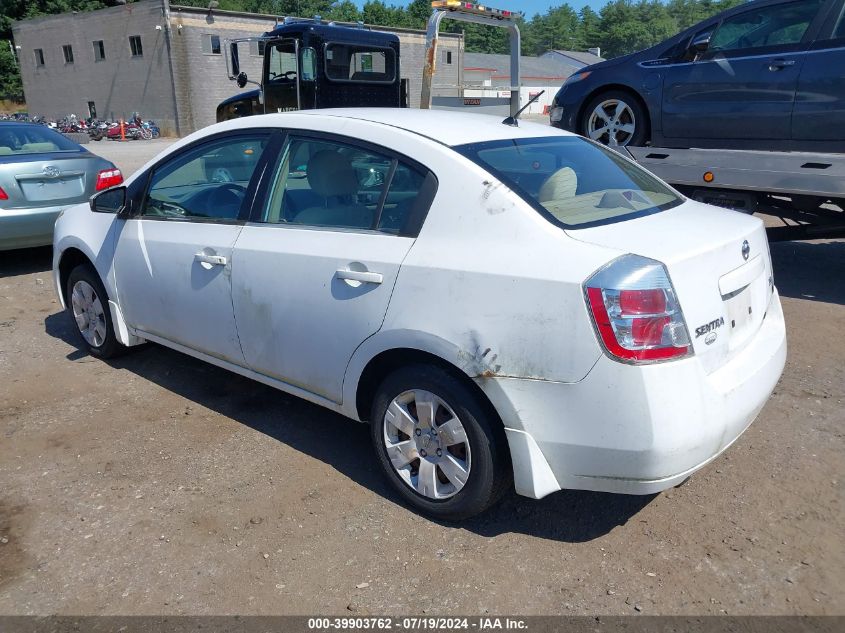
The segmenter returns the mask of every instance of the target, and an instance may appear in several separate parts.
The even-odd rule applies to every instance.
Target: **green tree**
[[[404,8],[393,6],[388,6],[380,0],[371,0],[364,4],[362,10],[363,21],[368,24],[382,26],[403,26],[406,20]]]
[[[578,50],[583,47],[583,34],[579,14],[566,2],[565,4],[552,8],[545,15],[537,15],[527,24],[523,47],[523,53],[530,55],[538,55],[550,50],[559,49]]]
[[[0,98],[7,98],[18,100],[22,99],[23,91],[19,72],[15,56],[8,46],[6,41],[0,41]]]
[[[361,13],[355,3],[350,0],[345,0],[340,2],[335,2],[328,12],[326,17],[329,19],[341,22],[355,22],[361,19]]]
[[[406,25],[408,28],[425,29],[428,21],[432,13],[431,0],[411,0],[405,9],[406,19]]]
[[[600,45],[601,32],[600,29],[600,16],[592,9],[588,6],[584,6],[579,14],[581,36],[581,40],[584,44],[585,48],[595,47]]]

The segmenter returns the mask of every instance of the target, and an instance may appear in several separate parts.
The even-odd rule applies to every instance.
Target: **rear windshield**
[[[453,148],[484,168],[552,220],[566,227],[584,227],[627,219],[657,212],[679,205],[683,201],[676,193],[647,172],[609,149],[581,138],[572,136],[552,136],[548,137],[500,140],[459,146]]]
[[[392,83],[395,79],[395,58],[393,49],[375,46],[331,43],[326,46],[325,53],[325,69],[327,77],[333,81],[341,81],[371,83]]]
[[[35,125],[18,125],[12,124],[8,125],[0,124],[0,159],[5,155],[14,155],[59,152],[76,152],[85,151],[80,146],[58,133],[46,127]]]

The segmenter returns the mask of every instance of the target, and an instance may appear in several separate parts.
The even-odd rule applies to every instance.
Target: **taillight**
[[[121,171],[116,168],[112,169],[102,170],[98,172],[95,190],[97,191],[103,190],[123,183],[123,177]]]
[[[616,260],[592,276],[585,284],[587,303],[602,343],[609,354],[616,359],[634,363],[666,360],[687,356],[693,352],[683,314],[665,268],[660,262],[634,255],[626,255]]]
[[[2,187],[0,187],[0,200],[8,200],[8,194],[4,191]]]

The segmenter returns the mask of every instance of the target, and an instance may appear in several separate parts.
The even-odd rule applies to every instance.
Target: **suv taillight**
[[[119,185],[123,183],[123,177],[121,171],[116,168],[103,170],[98,172],[95,190],[100,191],[115,186]]]
[[[2,189],[4,188],[0,187],[0,200],[7,200],[9,199],[7,193]]]
[[[588,306],[600,338],[608,354],[615,359],[633,363],[652,362],[679,358],[692,354],[692,347],[683,314],[665,268],[660,262],[635,255],[627,255],[615,260],[592,276],[585,284],[585,294]]]

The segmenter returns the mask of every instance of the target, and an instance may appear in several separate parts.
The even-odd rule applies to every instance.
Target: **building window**
[[[105,55],[104,42],[101,40],[93,42],[94,56],[95,61],[100,61],[105,60],[106,56]]]
[[[35,61],[37,67],[41,67],[45,66],[45,61],[43,51],[43,49],[37,48],[39,49],[34,49]]]
[[[66,64],[73,64],[74,60],[73,54],[73,50],[71,45],[64,45],[62,46],[64,58]]]
[[[140,35],[134,35],[129,37],[129,41],[131,54],[132,57],[141,57],[143,54],[141,39]]]
[[[219,35],[207,34],[203,34],[202,39],[202,51],[204,54],[217,55],[221,55],[221,43]]]
[[[446,64],[451,65],[452,63],[452,51],[443,51],[443,62]]]

